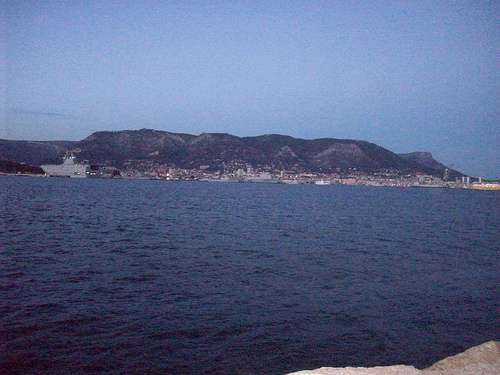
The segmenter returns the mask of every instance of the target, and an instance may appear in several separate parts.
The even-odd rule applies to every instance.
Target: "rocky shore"
[[[412,366],[400,365],[367,368],[359,367],[355,368],[351,367],[341,368],[337,368],[325,367],[313,370],[300,371],[288,375],[396,375],[495,375],[500,375],[500,341],[490,341],[480,345],[469,349],[464,352],[444,359],[423,370],[419,370]]]

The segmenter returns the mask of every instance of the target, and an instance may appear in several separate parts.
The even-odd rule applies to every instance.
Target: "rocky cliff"
[[[436,170],[444,171],[447,167],[441,163],[435,160],[430,152],[424,152],[418,151],[420,152],[415,152],[403,154],[397,154],[406,160],[414,161],[432,168]]]

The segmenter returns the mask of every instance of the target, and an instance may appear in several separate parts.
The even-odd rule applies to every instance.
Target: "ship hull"
[[[493,190],[500,191],[500,185],[473,185],[472,188],[474,190]]]

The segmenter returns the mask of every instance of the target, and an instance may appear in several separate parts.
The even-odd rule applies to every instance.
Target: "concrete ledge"
[[[495,341],[491,341],[469,349],[462,353],[448,357],[423,370],[419,370],[412,366],[401,365],[365,368],[361,367],[353,368],[355,367],[337,368],[325,367],[313,370],[308,370],[296,372],[288,375],[396,375],[394,374],[403,375],[500,375],[500,342]]]
[[[492,364],[500,362],[500,342],[491,341],[469,349],[462,353],[452,356],[446,358],[437,362],[425,370],[441,370],[460,369],[475,364]]]

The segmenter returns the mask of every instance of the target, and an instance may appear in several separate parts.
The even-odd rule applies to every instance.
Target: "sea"
[[[189,182],[146,180],[111,180],[13,177],[1,176],[0,187],[0,374],[282,374],[321,367],[368,366],[405,364],[421,368],[480,343],[500,339],[500,196],[499,192],[450,189]]]

